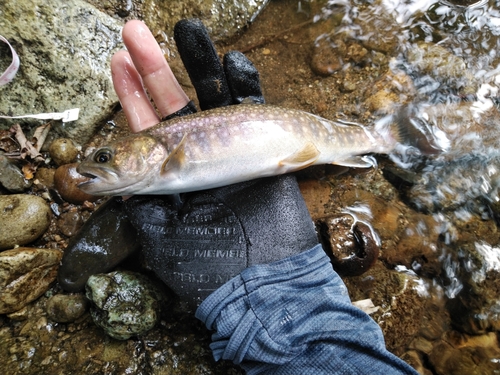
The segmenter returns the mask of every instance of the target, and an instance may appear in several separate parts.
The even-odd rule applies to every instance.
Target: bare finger
[[[153,107],[145,90],[140,76],[136,69],[128,52],[124,51],[119,51],[112,57],[111,64],[111,68],[114,87],[126,116],[132,132],[137,132],[158,123],[159,119]]]
[[[122,34],[124,42],[129,52],[133,62],[154,102],[163,117],[175,112],[186,106],[189,101],[187,96],[179,85],[161,51],[155,39],[148,28],[143,22],[136,20],[131,20],[125,25]]]

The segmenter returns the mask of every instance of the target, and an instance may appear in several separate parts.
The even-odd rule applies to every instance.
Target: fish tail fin
[[[376,130],[383,138],[391,140],[395,148],[399,145],[407,148],[412,147],[418,150],[421,155],[436,155],[446,150],[449,144],[448,140],[442,131],[438,129],[435,125],[430,124],[423,114],[419,113],[417,106],[413,105],[397,108],[394,114],[386,116],[377,122],[375,126]]]

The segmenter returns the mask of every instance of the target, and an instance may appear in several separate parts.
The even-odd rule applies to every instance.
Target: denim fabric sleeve
[[[248,268],[213,293],[201,304],[196,313],[197,318],[204,322],[209,329],[214,331],[211,347],[216,360],[223,359],[230,360],[244,368],[248,375],[259,374],[293,375],[352,374],[419,374],[400,359],[386,350],[381,328],[364,312],[352,306],[344,283],[333,270],[329,260],[320,245],[308,251],[270,264],[253,266]]]

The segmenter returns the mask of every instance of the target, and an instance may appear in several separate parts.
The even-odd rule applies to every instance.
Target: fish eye
[[[112,157],[111,153],[107,150],[99,150],[94,157],[94,161],[98,163],[106,163],[110,161]]]

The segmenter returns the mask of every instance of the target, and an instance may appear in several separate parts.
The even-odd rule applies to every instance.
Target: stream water
[[[498,344],[500,325],[500,230],[500,139],[498,106],[500,102],[500,1],[332,0],[328,1],[273,0],[242,34],[216,46],[221,54],[231,49],[243,50],[260,72],[264,94],[268,103],[305,110],[327,118],[371,126],[390,121],[408,124],[419,130],[417,140],[433,145],[433,152],[424,156],[417,147],[401,147],[388,157],[377,156],[378,167],[368,171],[344,170],[331,166],[312,168],[298,174],[302,190],[313,218],[320,225],[334,216],[357,215],[372,226],[380,237],[380,255],[374,266],[363,275],[344,278],[352,300],[371,299],[377,310],[371,314],[383,330],[388,348],[425,375],[500,374],[500,348]],[[52,323],[46,316],[47,299],[63,291],[55,284],[44,296],[17,315],[0,316],[0,368],[8,368],[7,374],[77,373],[98,374],[240,374],[240,370],[227,363],[214,364],[208,346],[210,334],[175,306],[154,330],[140,337],[122,341],[112,340],[94,325],[88,313],[73,323]],[[169,56],[175,72],[190,97],[196,96],[169,44],[172,39],[159,29],[169,10],[148,2],[148,24]],[[122,113],[118,113],[82,150],[93,147],[127,132]],[[34,246],[64,248],[71,235],[62,234],[60,221],[53,217],[53,225]],[[62,210],[88,214],[89,206],[52,203]],[[339,225],[330,236],[349,240],[349,231]]]

